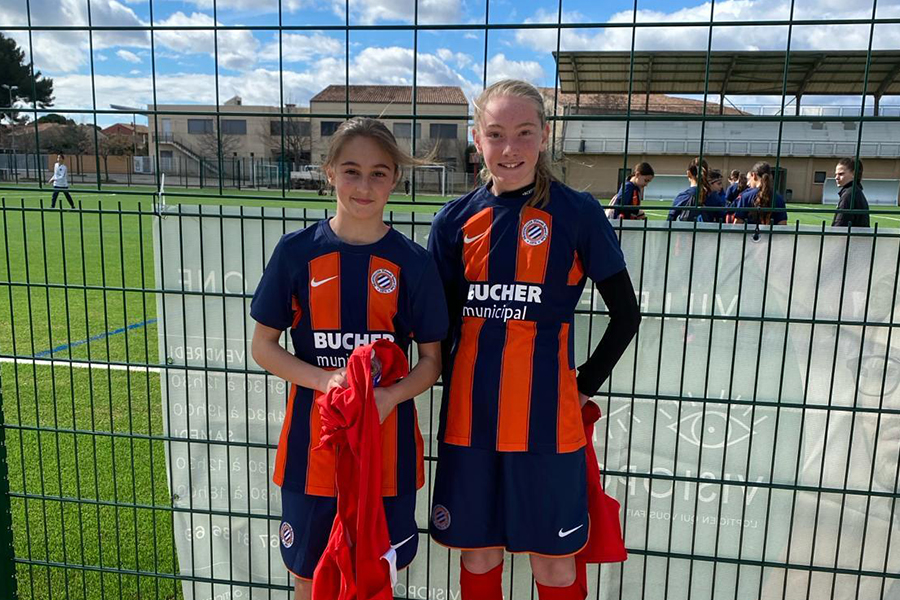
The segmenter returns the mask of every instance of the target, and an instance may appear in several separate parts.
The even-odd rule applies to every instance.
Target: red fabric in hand
[[[381,384],[387,387],[408,374],[407,358],[395,343],[380,339],[373,344],[359,347],[349,357],[347,369],[348,388],[334,388],[316,400],[322,423],[321,445],[334,447],[336,456],[337,513],[326,548],[314,572],[312,591],[312,600],[393,600],[389,563],[381,558],[391,549],[381,492],[381,432],[371,373],[371,358],[374,351],[382,365]]]
[[[620,504],[604,492],[601,482],[599,465],[592,441],[595,423],[600,419],[601,413],[600,408],[593,402],[587,401],[582,409],[582,415],[586,438],[588,442],[585,449],[587,466],[588,503],[591,527],[587,544],[576,556],[576,561],[584,563],[601,563],[622,562],[627,559],[627,554],[622,536],[619,518]]]

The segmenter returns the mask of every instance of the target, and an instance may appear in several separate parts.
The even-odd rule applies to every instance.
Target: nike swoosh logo
[[[403,545],[415,537],[418,534],[414,534],[409,536],[409,537],[402,541],[397,544],[393,544],[391,545],[391,549],[396,550]]]
[[[310,283],[311,287],[315,288],[327,282],[337,278],[337,276],[333,276],[319,281],[317,281],[314,277]]]
[[[479,235],[472,237],[470,237],[467,235],[464,236],[464,244],[468,244],[478,240],[479,239],[483,237],[488,233],[484,232]]]
[[[561,538],[567,537],[569,535],[583,527],[584,523],[572,529],[565,531],[562,529],[559,530],[558,535]]]

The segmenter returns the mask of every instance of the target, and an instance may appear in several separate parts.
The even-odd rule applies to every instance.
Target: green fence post
[[[9,485],[5,431],[5,420],[3,412],[2,387],[0,387],[0,598],[15,600],[17,595],[16,569],[14,560],[15,556],[13,542],[10,489]]]

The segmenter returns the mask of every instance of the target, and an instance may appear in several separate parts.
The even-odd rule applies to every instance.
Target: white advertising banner
[[[851,237],[837,232],[721,233],[706,226],[624,225],[621,241],[644,316],[639,334],[597,399],[604,413],[593,442],[606,472],[606,491],[620,501],[629,561],[591,570],[591,596],[652,599],[723,598],[900,598],[898,542],[893,532],[900,451],[900,339],[890,334],[900,315],[895,313],[900,245],[896,237]],[[186,599],[288,598],[291,594],[266,585],[292,586],[278,550],[279,490],[271,481],[276,446],[284,414],[286,391],[283,381],[263,375],[250,356],[249,304],[266,260],[281,235],[324,217],[324,211],[221,207],[185,208],[161,218],[154,229],[157,272],[160,352],[167,362],[162,383],[169,479],[180,573],[203,580],[183,582]],[[399,598],[458,599],[458,557],[421,536],[417,560],[401,576],[394,593]],[[607,324],[599,294],[587,288],[576,321],[576,355],[584,358]],[[525,557],[506,560],[507,598],[531,598],[530,570]],[[433,457],[440,389],[416,400],[427,450]],[[431,215],[394,213],[395,227],[425,245]],[[427,529],[428,484],[420,493],[417,510],[420,528]],[[429,486],[434,463],[427,464]]]

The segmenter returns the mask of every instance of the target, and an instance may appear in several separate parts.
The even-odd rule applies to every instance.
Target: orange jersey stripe
[[[335,485],[335,458],[334,451],[329,447],[315,449],[320,444],[321,434],[321,416],[314,401],[323,394],[317,390],[313,392],[313,404],[310,413],[309,425],[310,429],[310,444],[308,454],[308,460],[305,493],[314,495],[334,496],[336,492]]]
[[[290,431],[292,419],[294,401],[298,390],[296,385],[292,383],[286,407],[285,417],[279,439],[276,455],[275,467],[273,477],[273,482],[280,487],[283,484],[287,450],[288,439]]]
[[[492,208],[485,208],[470,218],[463,226],[463,257],[465,268],[465,276],[468,281],[488,281],[488,265],[490,246],[490,230],[493,218]]]
[[[395,408],[388,416],[381,425],[382,469],[382,495],[387,496],[397,496],[397,412]]]
[[[544,211],[531,207],[525,207],[522,211],[517,253],[516,281],[543,284],[545,280],[550,244],[551,222],[551,215]]]
[[[368,330],[373,331],[394,331],[393,319],[396,315],[399,295],[400,267],[394,263],[373,255],[370,259],[368,279],[368,300],[367,304],[368,316]]]
[[[444,440],[448,443],[465,446],[471,445],[472,418],[472,402],[474,378],[474,371],[478,349],[478,340],[480,332],[485,320],[482,318],[464,317],[462,327],[459,348],[455,357],[451,383],[451,389]]]
[[[571,286],[577,285],[582,279],[584,275],[584,270],[580,258],[576,251],[574,258],[573,263],[568,274],[567,284]]]
[[[530,422],[531,384],[534,345],[536,333],[536,323],[529,321],[508,321],[507,326],[507,336],[503,352],[499,393],[497,451],[528,451],[528,434]]]
[[[309,304],[311,328],[315,330],[335,330],[340,329],[340,253],[334,252],[314,258],[309,264]]]
[[[569,324],[565,323],[561,325],[559,337],[559,391],[557,425],[557,451],[561,453],[572,452],[584,446],[586,442],[581,414],[579,393],[577,389],[577,385],[575,369],[570,367],[568,353]]]

